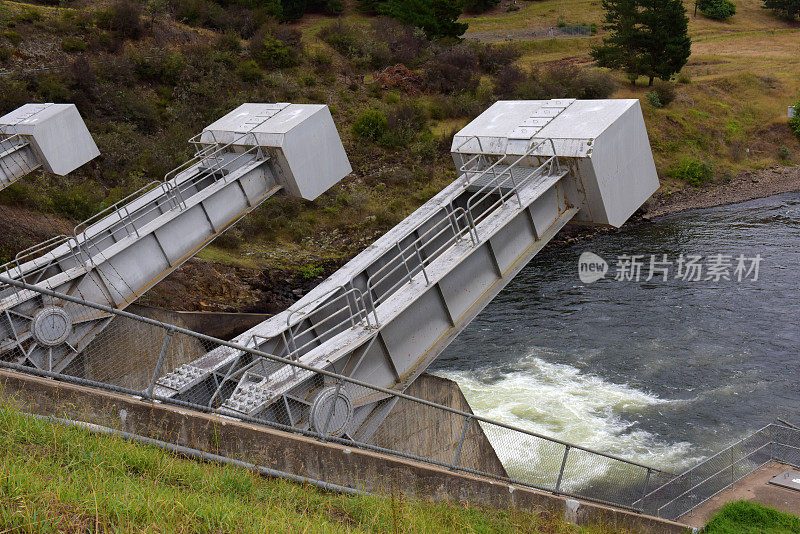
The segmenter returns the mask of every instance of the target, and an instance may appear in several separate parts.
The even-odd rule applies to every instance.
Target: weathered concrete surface
[[[770,462],[713,497],[692,511],[681,517],[679,521],[696,528],[700,528],[707,524],[710,519],[725,503],[741,500],[752,501],[796,515],[800,514],[800,491],[793,490],[767,483],[774,477],[787,470],[796,470],[796,468],[776,462]]]
[[[397,450],[447,463],[453,463],[466,418],[401,398],[378,429],[370,442],[381,447]],[[469,424],[459,458],[459,465],[506,478],[507,473],[477,421],[472,420]],[[452,380],[423,373],[405,390],[406,394],[469,413],[473,412],[458,385]]]
[[[319,442],[305,437],[155,403],[149,403],[126,396],[3,370],[0,370],[0,397],[5,402],[12,402],[24,411],[91,422],[146,436],[221,454],[335,483],[377,492],[394,490],[417,498],[489,505],[493,507],[544,510],[561,515],[581,525],[601,524],[634,532],[683,532],[686,527],[680,524],[531,490],[453,472],[428,465],[330,443]]]

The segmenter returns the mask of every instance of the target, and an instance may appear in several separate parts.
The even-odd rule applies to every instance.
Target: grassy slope
[[[779,534],[800,533],[800,520],[797,516],[782,512],[759,504],[746,501],[739,501],[726,504],[712,519],[703,531],[706,534]]]
[[[311,487],[263,478],[241,469],[186,460],[159,450],[104,436],[93,435],[81,429],[52,424],[24,416],[7,406],[0,406],[0,531],[55,532],[119,531],[124,532],[292,532],[415,532],[521,532],[612,532],[603,528],[579,529],[562,521],[525,512],[508,512],[410,500],[401,496],[381,497],[353,497],[321,492]]]

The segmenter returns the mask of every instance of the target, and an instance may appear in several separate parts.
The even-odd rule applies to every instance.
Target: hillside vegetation
[[[506,38],[509,32],[568,24],[600,24],[603,10],[597,0],[560,0],[520,1],[520,10],[510,11],[506,2],[481,15],[461,17],[469,26],[465,41],[430,41],[419,31],[389,19],[367,16],[345,2],[341,16],[311,14],[292,24],[277,24],[265,9],[245,9],[242,2],[221,7],[210,0],[156,0],[141,4],[127,0],[104,3],[73,0],[54,6],[7,2],[0,6],[0,69],[0,113],[29,101],[76,102],[103,156],[66,178],[35,174],[0,194],[0,257],[10,259],[16,251],[58,233],[68,232],[79,221],[167,172],[192,155],[187,139],[244,101],[328,103],[355,172],[313,203],[275,196],[148,295],[148,302],[167,307],[275,311],[298,297],[289,289],[313,285],[425,201],[456,176],[448,151],[452,134],[499,98],[590,97],[640,98],[662,184],[661,196],[682,189],[739,180],[749,171],[800,162],[800,144],[786,124],[786,107],[800,98],[800,25],[774,17],[758,0],[738,0],[736,15],[725,21],[690,16],[692,55],[671,89],[654,101],[647,86],[630,86],[624,75],[592,67],[588,50],[602,38],[602,28],[593,36],[557,39]]]
[[[187,460],[152,447],[139,445],[112,437],[93,435],[82,429],[54,424],[24,416],[8,405],[0,407],[0,524],[5,532],[119,532],[316,533],[429,533],[452,532],[493,533],[547,533],[617,532],[606,528],[579,528],[554,518],[523,511],[504,511],[414,500],[398,494],[383,497],[347,496],[319,491],[313,487],[264,478],[243,469]]]

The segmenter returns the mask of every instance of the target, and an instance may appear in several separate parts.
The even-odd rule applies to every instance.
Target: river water
[[[456,380],[476,413],[539,432],[677,472],[779,417],[800,424],[800,194],[786,194],[733,205],[685,212],[634,225],[569,246],[545,249],[504,289],[436,361],[429,371]],[[584,285],[578,277],[578,258],[588,250],[607,260],[610,269],[604,278]],[[683,279],[688,270],[677,271],[680,256],[701,255],[702,279]],[[634,277],[624,256],[643,255],[639,281]],[[668,281],[663,281],[663,270],[647,282],[652,254],[668,272]],[[757,281],[754,272],[736,271],[740,254],[747,270],[760,255]],[[726,272],[732,280],[714,278]]]

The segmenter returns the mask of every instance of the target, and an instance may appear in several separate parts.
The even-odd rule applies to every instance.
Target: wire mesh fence
[[[471,412],[467,405],[448,406],[352,379],[331,369],[313,368],[290,356],[283,357],[208,336],[1,277],[0,282],[36,293],[39,311],[0,311],[0,331],[14,333],[0,340],[0,367],[133,395],[145,399],[216,414],[337,443],[390,454],[514,484],[638,510],[645,508],[643,496],[673,475],[651,467],[484,418]],[[110,322],[85,346],[71,345],[74,330],[99,327],[102,321]],[[197,362],[207,363],[213,358],[214,372],[202,373]],[[292,386],[303,382],[302,390]]]
[[[777,462],[793,466],[800,466],[800,431],[785,426],[770,424],[707,459],[701,463],[653,490],[637,505],[649,514],[673,520],[677,519],[771,461]]]

